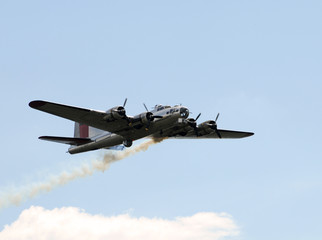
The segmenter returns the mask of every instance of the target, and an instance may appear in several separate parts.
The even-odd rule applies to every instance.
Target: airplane
[[[70,145],[68,152],[72,154],[80,153],[100,149],[107,149],[122,150],[126,147],[131,147],[134,141],[145,137],[156,139],[172,138],[185,139],[210,139],[214,138],[225,139],[242,138],[254,135],[254,133],[219,129],[217,127],[218,114],[215,120],[209,120],[197,125],[197,121],[201,114],[195,118],[188,118],[189,114],[189,108],[179,105],[170,106],[166,105],[156,105],[150,112],[144,103],[146,111],[135,116],[130,116],[126,115],[125,107],[127,100],[126,98],[123,105],[114,107],[106,111],[101,111],[82,108],[45,101],[39,100],[31,101],[28,105],[32,108],[67,119],[75,122],[74,131],[74,137],[42,136],[38,139],[62,143]]]

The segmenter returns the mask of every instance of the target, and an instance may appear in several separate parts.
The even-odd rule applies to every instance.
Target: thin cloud
[[[135,240],[149,239],[158,240],[164,239],[169,240],[190,240],[194,239],[203,240],[218,240],[235,237],[239,237],[239,229],[233,220],[231,216],[225,213],[201,212],[191,216],[185,217],[177,217],[172,220],[158,218],[136,217],[126,214],[113,216],[93,215],[87,213],[80,209],[74,207],[56,208],[52,210],[48,210],[41,207],[33,206],[28,209],[23,211],[17,220],[10,225],[6,225],[0,235],[0,240],[14,240],[18,239],[45,240],[49,239],[70,240],[74,239],[81,240],[89,239],[94,240],[124,240],[128,239]]]

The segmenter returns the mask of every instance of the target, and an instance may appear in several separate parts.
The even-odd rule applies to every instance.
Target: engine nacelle
[[[142,124],[146,125],[150,123],[149,122],[153,121],[153,113],[149,112],[144,112],[146,113],[142,113],[138,115],[134,116],[131,122],[132,126],[136,126]]]
[[[213,132],[213,131],[216,127],[217,126],[215,121],[211,120],[207,121],[206,121],[198,125],[198,129],[201,131],[205,134],[209,134],[209,133]]]
[[[184,121],[189,124],[190,127],[195,128],[196,126],[196,120],[192,118],[188,118]]]
[[[106,111],[106,115],[104,116],[104,120],[109,121],[118,120],[124,118],[126,116],[126,112],[124,108],[125,107],[119,106],[117,107],[115,107],[110,109]]]

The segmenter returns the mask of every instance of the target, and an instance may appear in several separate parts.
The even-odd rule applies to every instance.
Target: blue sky
[[[201,111],[199,122],[213,119],[220,111],[219,128],[254,131],[254,137],[238,140],[168,140],[153,146],[147,151],[115,163],[104,173],[98,172],[89,177],[76,180],[15,206],[0,209],[0,230],[16,221],[23,210],[36,206],[51,210],[55,208],[72,207],[79,208],[92,215],[99,214],[107,217],[130,212],[133,217],[172,219],[189,216],[202,212],[228,213],[240,229],[239,234],[231,239],[321,239],[322,190],[321,133],[322,22],[320,1],[117,1],[57,1],[53,2],[33,1],[1,1],[0,6],[0,70],[1,92],[0,99],[1,113],[2,150],[0,174],[0,190],[5,193],[45,179],[51,174],[58,174],[101,155],[100,151],[71,156],[66,154],[67,146],[38,140],[39,135],[72,136],[74,123],[28,108],[28,102],[40,99],[89,108],[104,110],[122,104],[127,96],[127,113],[133,115],[144,111],[143,101],[150,107],[158,103],[172,105],[180,103],[188,107],[194,118]]]

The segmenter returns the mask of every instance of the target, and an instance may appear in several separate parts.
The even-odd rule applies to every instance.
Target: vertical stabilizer
[[[103,134],[106,133],[105,131],[95,128],[89,126],[84,124],[81,124],[77,122],[75,122],[74,133],[74,137],[77,138],[92,138]]]
[[[79,126],[80,124],[76,122],[75,121],[74,130],[74,138],[80,138],[80,133]]]

